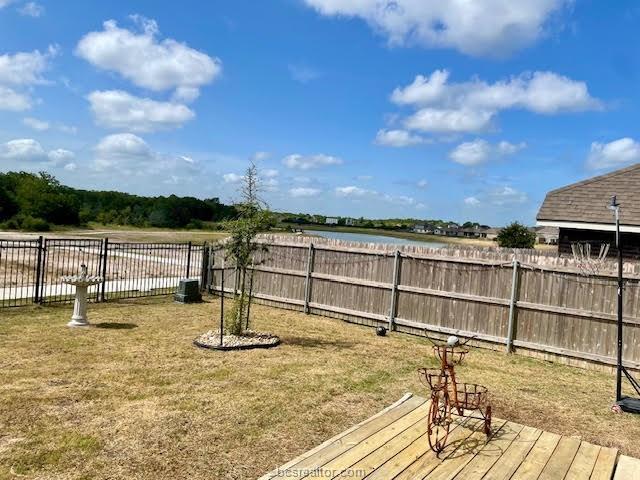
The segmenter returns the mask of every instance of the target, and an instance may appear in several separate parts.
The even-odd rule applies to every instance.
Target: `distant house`
[[[328,225],[338,225],[338,218],[334,217],[326,217],[325,224]]]
[[[412,231],[415,233],[427,234],[431,234],[434,233],[434,227],[430,225],[424,224],[417,224],[413,226]]]
[[[640,259],[640,163],[632,166],[563,187],[548,193],[537,215],[537,226],[542,227],[554,227],[559,229],[558,246],[560,254],[571,255],[571,243],[589,243],[597,247],[607,242],[610,246],[609,256],[617,255],[615,244],[615,228],[613,212],[608,208],[611,196],[616,195],[620,205],[621,237],[624,257]]]
[[[540,244],[556,245],[558,243],[559,233],[559,228],[555,227],[536,227],[535,230],[536,238],[536,242]]]
[[[446,233],[446,229],[441,227],[435,227],[433,231],[434,234],[437,235],[445,235]]]
[[[487,238],[489,240],[496,240],[499,233],[500,233],[501,229],[499,228],[487,228],[484,232],[485,237],[483,238]]]
[[[346,218],[345,221],[345,225],[348,226],[354,226],[355,222],[353,218]]]
[[[464,237],[471,238],[486,238],[487,234],[486,232],[490,228],[487,226],[474,225],[476,226],[462,229],[462,233]]]

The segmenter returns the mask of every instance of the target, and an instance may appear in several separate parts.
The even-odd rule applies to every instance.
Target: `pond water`
[[[364,243],[374,243],[394,245],[415,245],[433,247],[437,248],[446,246],[446,244],[440,242],[411,240],[381,235],[332,231],[309,230],[305,230],[304,234],[320,236],[325,238]]]

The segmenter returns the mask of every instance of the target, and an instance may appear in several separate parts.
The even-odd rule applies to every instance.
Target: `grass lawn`
[[[91,320],[97,328],[72,330],[65,327],[72,306],[10,308],[0,311],[0,478],[96,479],[232,479],[254,478],[377,412],[409,391],[426,396],[415,372],[419,366],[434,365],[427,340],[402,334],[376,338],[373,329],[326,318],[256,306],[254,327],[280,335],[284,344],[274,349],[223,353],[199,349],[190,343],[199,333],[216,327],[218,300],[196,305],[176,305],[167,298],[90,305]],[[494,416],[568,435],[579,435],[590,442],[619,448],[623,452],[640,458],[640,418],[629,415],[615,415],[609,412],[614,386],[614,376],[476,348],[458,370],[459,377],[485,384],[493,391]]]

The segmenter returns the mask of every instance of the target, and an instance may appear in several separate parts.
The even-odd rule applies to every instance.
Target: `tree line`
[[[93,191],[76,189],[63,185],[53,176],[45,172],[37,174],[25,172],[0,173],[0,228],[45,231],[53,225],[81,226],[91,222],[141,227],[186,228],[202,228],[208,222],[217,222],[233,218],[237,215],[236,207],[222,204],[216,197],[202,200],[194,197],[179,197],[175,195],[152,197],[147,197],[112,191]]]

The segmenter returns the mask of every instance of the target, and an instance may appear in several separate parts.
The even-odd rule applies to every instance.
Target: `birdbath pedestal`
[[[103,278],[99,276],[91,276],[87,274],[87,267],[83,264],[81,267],[81,272],[79,275],[61,276],[61,281],[66,284],[74,285],[76,288],[73,314],[70,321],[66,326],[73,327],[83,327],[90,326],[87,317],[87,292],[89,286],[98,284],[102,282]]]

